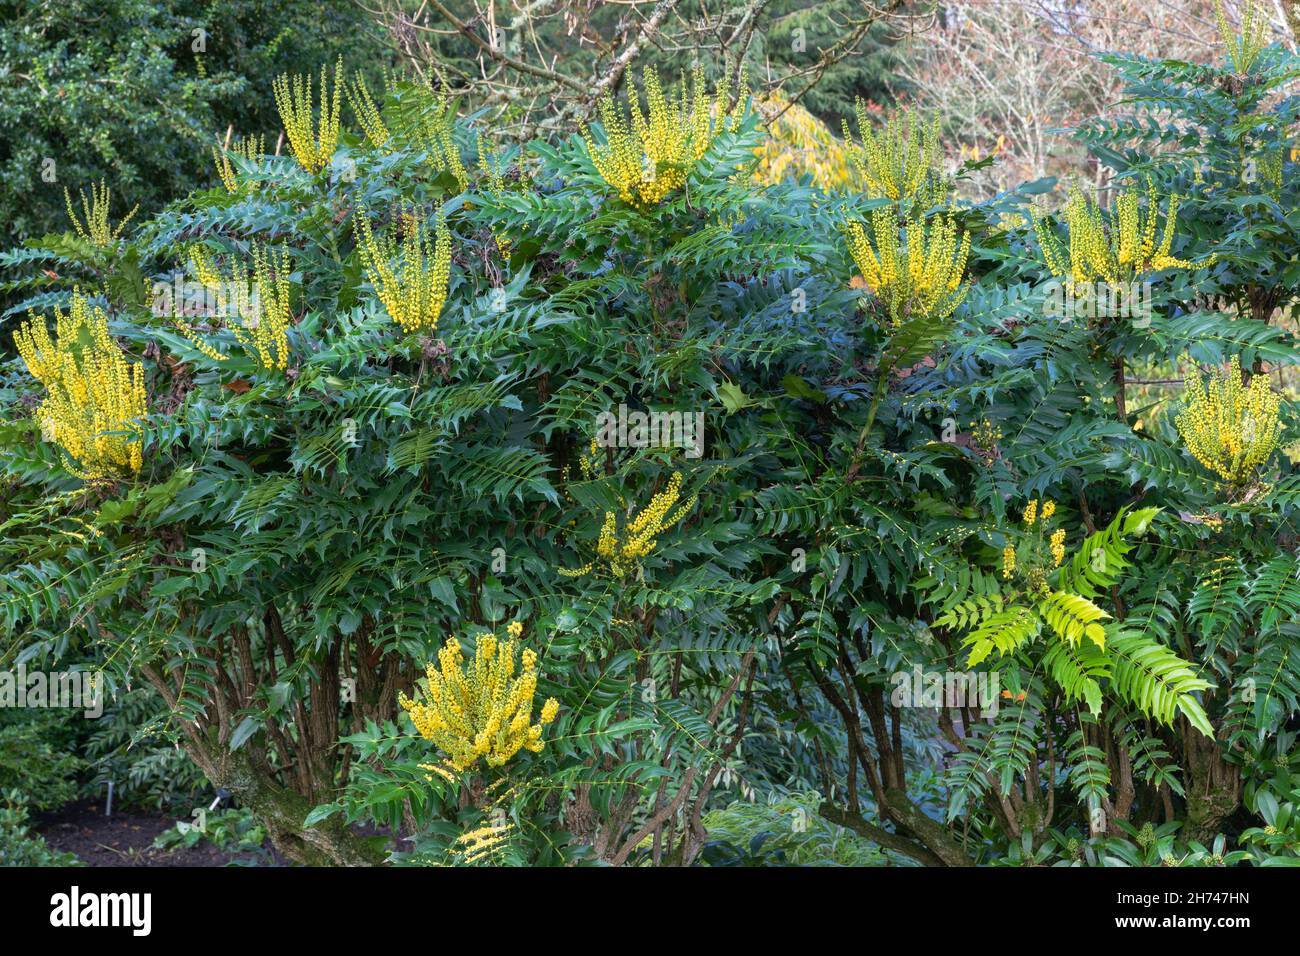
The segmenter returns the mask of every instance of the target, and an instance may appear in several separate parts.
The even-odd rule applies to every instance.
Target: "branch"
[[[827,802],[819,806],[818,812],[824,819],[850,830],[867,839],[884,847],[912,858],[927,866],[946,866],[944,860],[923,846],[867,821],[857,814],[850,813]]]
[[[437,0],[429,0],[430,5],[435,9],[463,35],[470,40],[492,59],[519,71],[564,85],[585,96],[588,92],[589,85],[564,74],[542,67],[535,66],[511,56],[480,37],[471,25],[461,20]],[[429,28],[415,25],[417,29],[429,30]]]
[[[662,23],[678,4],[681,0],[661,0],[635,38],[614,59],[603,75],[590,87],[590,92],[586,97],[586,102],[593,103],[610,87],[618,82],[632,59],[636,56],[644,42],[655,34]]]

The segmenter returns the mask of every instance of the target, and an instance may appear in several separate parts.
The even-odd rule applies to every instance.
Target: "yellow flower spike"
[[[506,190],[506,183],[496,158],[489,155],[481,132],[477,138],[478,164],[482,185],[493,198],[499,200],[504,197]],[[493,232],[493,237],[502,258],[509,258],[511,249],[509,238]]]
[[[1244,385],[1238,357],[1232,356],[1222,376],[1208,375],[1204,381],[1197,375],[1190,376],[1185,383],[1182,411],[1176,416],[1175,423],[1189,453],[1207,469],[1232,486],[1240,487],[1249,484],[1279,444],[1282,428],[1279,418],[1281,397],[1271,389],[1267,375],[1253,375],[1248,386]]]
[[[341,56],[336,64],[332,96],[329,91],[326,69],[322,65],[319,94],[319,122],[315,119],[312,102],[312,80],[310,76],[281,74],[273,82],[273,93],[291,150],[299,163],[306,171],[314,175],[329,165],[337,145],[339,130],[339,117],[344,76]]]
[[[680,473],[674,472],[664,490],[654,495],[649,504],[634,516],[630,516],[621,532],[614,512],[606,512],[601,532],[596,545],[597,558],[606,562],[615,577],[622,578],[639,566],[641,560],[653,551],[662,532],[679,521],[695,506],[698,496],[691,496],[674,511],[673,507],[678,501],[683,480]],[[578,577],[592,571],[595,561],[576,569],[557,568],[560,574],[567,577]]]
[[[1269,15],[1258,9],[1254,0],[1244,0],[1240,12],[1240,32],[1233,30],[1228,23],[1223,0],[1214,0],[1216,18],[1221,38],[1235,72],[1243,75],[1248,73],[1267,43],[1269,27]]]
[[[1059,567],[1061,564],[1065,555],[1064,541],[1066,536],[1066,532],[1064,528],[1059,528],[1052,533],[1050,540],[1050,548],[1054,563],[1054,567]]]
[[[236,141],[228,145],[219,144],[213,147],[213,155],[218,175],[224,187],[231,193],[237,192],[240,186],[234,165],[231,162],[231,155],[255,164],[264,152],[264,144],[261,135]]]
[[[1003,562],[1003,567],[1002,572],[1004,578],[1009,579],[1014,571],[1016,566],[1016,555],[1014,547],[1008,544],[1003,550],[1002,556]]]
[[[123,472],[138,472],[143,464],[138,422],[148,416],[142,364],[130,362],[108,333],[106,313],[99,307],[92,307],[78,291],[73,297],[68,314],[55,307],[55,336],[51,339],[45,318],[33,314],[14,334],[14,344],[32,376],[47,389],[35,415],[45,439],[61,446],[68,470],[87,481],[103,481]]]
[[[439,652],[440,670],[430,663],[426,669],[428,688],[412,699],[399,694],[399,703],[410,716],[418,732],[448,755],[448,763],[455,771],[465,771],[482,759],[490,766],[502,766],[522,749],[542,750],[541,725],[553,721],[559,705],[552,697],[543,707],[541,723],[532,724],[531,716],[537,681],[535,652],[526,648],[522,653],[523,667],[519,676],[513,679],[516,646],[513,639],[500,644],[492,634],[480,636],[471,669],[463,671],[460,644],[450,637]],[[444,691],[448,686],[455,689],[450,695]]]
[[[251,262],[235,262],[227,279],[199,245],[190,247],[190,260],[196,274],[205,287],[216,292],[217,312],[227,321],[237,340],[248,354],[266,371],[285,371],[288,367],[290,356],[288,329],[292,323],[289,277],[292,271],[292,263],[287,253],[276,249],[267,249],[253,242]],[[177,320],[178,327],[202,353],[218,362],[228,358],[206,342],[186,323]]]
[[[217,290],[222,286],[223,278],[203,247],[197,244],[190,247],[189,258],[196,276],[206,289]]]
[[[435,94],[431,88],[425,88],[424,93],[428,97],[421,126],[428,162],[438,172],[450,173],[455,179],[460,190],[465,190],[469,184],[469,175],[464,165],[453,135],[456,116],[445,94]]]
[[[174,318],[175,324],[182,333],[197,350],[210,360],[217,362],[223,362],[229,360],[229,355],[223,353],[208,343],[196,329],[180,318]]]
[[[963,283],[971,236],[961,231],[952,217],[936,216],[928,224],[922,219],[909,220],[901,243],[896,219],[892,209],[873,210],[871,235],[856,221],[847,224],[847,245],[867,289],[886,306],[891,323],[897,325],[907,317],[941,319],[949,317],[965,298],[968,288]]]
[[[435,331],[447,297],[450,277],[451,237],[444,220],[439,217],[432,233],[412,212],[402,215],[403,237],[400,244],[384,232],[374,235],[364,209],[355,219],[357,243],[368,279],[391,318],[407,333]],[[395,259],[401,260],[399,268],[395,271],[392,264]]]
[[[373,147],[383,149],[391,138],[391,134],[384,122],[379,108],[375,103],[361,73],[357,73],[351,82],[345,85],[345,95],[367,139]]]
[[[877,134],[863,101],[859,99],[854,106],[861,144],[855,146],[847,121],[841,125],[848,159],[866,185],[865,192],[869,197],[916,203],[923,209],[942,204],[946,199],[950,187],[938,168],[938,116],[934,117],[927,126],[919,125],[915,114],[905,111],[889,118]]]
[[[79,236],[97,246],[102,247],[110,245],[118,239],[126,226],[138,210],[138,204],[122,219],[115,229],[109,225],[110,195],[105,182],[91,185],[89,199],[83,192],[80,196],[84,219],[84,224],[77,216],[73,209],[69,192],[65,187],[65,206],[70,220]]]
[[[684,185],[692,167],[702,158],[712,142],[725,129],[734,128],[744,107],[744,97],[739,98],[733,111],[726,111],[731,92],[723,79],[711,101],[706,93],[702,68],[693,74],[692,93],[688,99],[683,81],[675,104],[664,94],[657,71],[649,66],[643,72],[645,111],[635,85],[630,83],[626,110],[620,110],[608,95],[599,102],[599,111],[605,134],[605,143],[597,146],[587,126],[581,130],[587,151],[599,175],[627,204],[645,211],[659,204],[663,199]]]
[[[1045,218],[1037,212],[1033,212],[1033,224],[1045,264],[1052,275],[1065,279],[1070,286],[1099,282],[1115,284],[1137,281],[1145,275],[1168,268],[1195,269],[1213,264],[1217,258],[1215,254],[1196,262],[1174,258],[1169,254],[1176,234],[1179,197],[1173,194],[1167,199],[1162,231],[1160,227],[1160,194],[1149,178],[1146,184],[1146,203],[1143,209],[1138,189],[1122,189],[1115,198],[1109,217],[1094,200],[1075,190],[1062,211],[1068,232],[1067,245],[1063,244]]]
[[[453,842],[451,851],[467,864],[473,864],[495,858],[496,852],[507,842],[513,826],[508,820],[499,825],[487,825],[465,833],[460,836]]]
[[[1031,499],[1023,511],[1023,521],[1027,527],[1032,527],[1037,519],[1038,499]]]
[[[1047,521],[1055,514],[1056,505],[1053,500],[1048,499],[1043,502],[1041,510],[1041,518],[1043,522]]]

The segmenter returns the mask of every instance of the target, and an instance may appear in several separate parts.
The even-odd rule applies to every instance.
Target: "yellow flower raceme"
[[[377,237],[372,230],[366,214],[363,210],[355,219],[357,242],[368,279],[391,317],[407,332],[434,332],[446,301],[450,279],[451,237],[443,218],[439,218],[432,234],[413,212],[401,216],[403,237],[400,244],[383,231]],[[394,269],[393,259],[400,259],[400,266]]]
[[[462,834],[452,843],[452,852],[460,857],[465,864],[475,864],[493,858],[495,852],[506,843],[513,829],[512,825],[507,821],[500,824],[488,824]]]
[[[430,663],[426,669],[427,688],[412,699],[403,694],[398,699],[421,735],[444,751],[453,770],[466,771],[483,758],[490,767],[502,766],[523,748],[538,753],[543,748],[542,727],[556,719],[559,703],[552,697],[543,705],[536,724],[531,717],[537,681],[536,654],[530,649],[523,649],[517,676],[515,636],[523,630],[510,627],[512,638],[500,643],[492,633],[478,636],[474,660],[466,667],[459,641],[450,637],[440,651],[438,665]]]
[[[1038,503],[1038,499],[1031,499],[1024,509],[1023,516],[1023,520],[1027,527],[1032,527],[1037,519]]]
[[[422,131],[428,162],[439,173],[451,173],[462,191],[469,186],[469,175],[453,136],[456,116],[450,103],[445,96],[435,94],[430,89],[425,93],[431,98],[423,120]]]
[[[868,196],[908,202],[915,200],[924,208],[944,203],[949,188],[938,167],[938,116],[922,129],[913,113],[905,112],[890,118],[879,132],[875,131],[864,102],[858,99],[855,110],[862,145],[854,145],[847,120],[842,127],[845,142],[849,143],[848,158],[866,184]]]
[[[597,558],[607,563],[615,576],[621,578],[639,565],[641,559],[650,554],[656,546],[658,538],[666,528],[676,523],[694,507],[698,496],[692,496],[674,511],[673,508],[680,496],[682,477],[680,473],[674,472],[664,490],[654,495],[648,505],[627,521],[621,531],[615,512],[606,512],[596,548]],[[576,577],[588,573],[594,568],[596,560],[576,569],[558,569],[563,576]]]
[[[1064,543],[1066,532],[1064,528],[1060,528],[1052,533],[1050,540],[1050,548],[1053,559],[1053,567],[1059,567],[1061,564],[1065,555],[1065,550]]]
[[[849,222],[847,229],[849,250],[868,290],[886,305],[891,320],[896,323],[909,316],[942,319],[951,315],[964,299],[968,290],[962,283],[971,242],[969,235],[961,231],[952,217],[935,216],[928,227],[923,219],[909,221],[902,243],[893,209],[878,209],[873,212],[871,237],[859,222]]]
[[[1214,0],[1216,18],[1221,38],[1234,69],[1239,74],[1247,74],[1267,44],[1269,28],[1269,15],[1257,9],[1255,0],[1244,0],[1240,12],[1240,33],[1230,27],[1222,0]]]
[[[1016,554],[1014,546],[1009,544],[1004,547],[1002,554],[1002,572],[1004,578],[1009,579],[1012,575],[1016,566]]]
[[[1215,255],[1195,263],[1169,255],[1176,231],[1179,196],[1171,195],[1167,201],[1163,230],[1158,230],[1160,198],[1153,183],[1148,178],[1145,210],[1137,189],[1119,191],[1109,212],[1103,210],[1091,199],[1076,191],[1065,206],[1064,215],[1068,228],[1068,250],[1059,240],[1048,222],[1042,216],[1034,215],[1034,226],[1046,265],[1053,275],[1065,278],[1071,286],[1100,281],[1115,284],[1131,282],[1146,274],[1168,268],[1187,269],[1199,268],[1214,263]]]
[[[125,216],[115,229],[109,225],[110,195],[105,182],[91,185],[89,199],[83,192],[80,196],[84,218],[84,225],[74,212],[69,193],[65,187],[65,206],[69,217],[78,235],[97,246],[107,246],[116,241],[125,227],[138,210],[138,204]]]
[[[310,173],[316,174],[328,166],[336,148],[339,134],[339,116],[344,79],[342,58],[336,64],[332,96],[329,91],[326,70],[322,66],[319,95],[319,123],[315,120],[312,103],[312,80],[310,76],[282,74],[273,81],[273,93],[290,147],[299,163]]]
[[[987,418],[983,418],[978,422],[970,422],[971,436],[971,441],[974,447],[985,453],[991,453],[997,450],[998,443],[1004,438],[1000,427]]]
[[[1195,374],[1186,381],[1182,408],[1175,421],[1186,448],[1201,464],[1229,484],[1239,486],[1251,482],[1257,469],[1266,462],[1279,443],[1282,428],[1279,418],[1281,397],[1272,390],[1266,375],[1253,376],[1248,387],[1243,384],[1239,359],[1233,355],[1223,376],[1207,376],[1205,381]]]
[[[269,371],[285,371],[288,367],[290,355],[288,329],[292,323],[289,280],[293,265],[286,252],[253,243],[252,248],[252,263],[235,263],[227,280],[201,247],[196,245],[190,249],[190,260],[196,274],[205,287],[216,293],[216,310],[219,316],[226,318],[236,339],[261,367]],[[218,362],[228,358],[203,340],[188,324],[178,321],[178,327],[202,353]]]
[[[610,96],[602,99],[599,106],[606,142],[598,146],[587,128],[582,129],[587,150],[599,174],[624,202],[643,210],[653,207],[685,183],[690,171],[719,133],[737,126],[747,97],[739,95],[735,109],[728,113],[730,91],[725,77],[712,100],[707,97],[702,69],[695,72],[689,99],[683,82],[675,103],[664,94],[657,71],[647,66],[642,77],[647,110],[643,112],[635,85],[630,84],[627,112],[619,109]]]
[[[477,141],[478,164],[482,187],[496,200],[502,199],[506,191],[505,179],[499,167],[497,158],[489,155],[483,136],[479,134]],[[493,238],[502,257],[508,259],[510,254],[510,242],[508,237],[493,232]]]
[[[1284,178],[1285,157],[1287,152],[1287,147],[1285,143],[1278,148],[1268,151],[1258,158],[1258,169],[1260,181],[1264,184],[1266,190],[1275,200],[1280,201]]]
[[[56,308],[56,335],[51,339],[45,319],[34,314],[14,335],[15,346],[32,376],[48,390],[36,413],[46,439],[59,444],[71,460],[68,468],[86,481],[103,480],[123,471],[139,472],[143,464],[138,422],[148,415],[142,366],[129,361],[108,333],[106,314],[77,293],[67,314]]]
[[[384,122],[379,108],[374,101],[362,75],[358,73],[350,84],[345,85],[345,92],[349,103],[367,139],[373,147],[384,149],[391,137],[391,133]]]
[[[203,247],[199,245],[195,245],[190,248],[189,260],[196,276],[206,289],[215,291],[222,287],[224,280]]]
[[[250,309],[252,314],[241,324],[233,327],[235,336],[248,351],[256,354],[259,363],[265,370],[287,370],[290,353],[287,332],[292,319],[290,300],[289,277],[292,267],[287,254],[279,250],[266,250],[254,243],[252,271],[237,271],[234,282],[246,285],[255,281],[257,300]]]
[[[235,141],[231,145],[213,147],[213,154],[219,178],[227,191],[233,193],[238,191],[239,185],[235,168],[230,159],[232,155],[251,163],[256,163],[264,151],[263,137],[257,136]]]

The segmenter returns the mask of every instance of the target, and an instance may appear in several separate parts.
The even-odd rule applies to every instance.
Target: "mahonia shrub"
[[[962,865],[1007,857],[1147,859],[1176,847],[1154,820],[1177,816],[1189,860],[1258,860],[1276,848],[1263,833],[1231,852],[1211,839],[1237,813],[1278,815],[1251,785],[1300,701],[1292,619],[1300,610],[1296,556],[1282,544],[1300,489],[1282,447],[1291,414],[1257,382],[1300,355],[1273,310],[1292,301],[1294,160],[1284,158],[1280,179],[1241,180],[1240,149],[1277,150],[1288,115],[1267,95],[1291,77],[1296,57],[1272,47],[1208,71],[1109,55],[1135,103],[1156,101],[1185,115],[1170,128],[1106,116],[1076,131],[1130,185],[1109,208],[1075,196],[1052,218],[1044,180],[975,203],[963,199],[931,125],[863,114],[851,162],[868,188],[827,191],[808,180],[755,183],[765,132],[748,99],[701,75],[671,94],[648,72],[624,111],[607,101],[597,126],[521,147],[501,145],[428,84],[393,77],[380,97],[345,75],[276,84],[291,155],[225,148],[209,188],[61,266],[33,308],[100,305],[85,349],[140,366],[143,399],[77,431],[84,443],[139,436],[109,480],[90,482],[68,447],[39,431],[40,383],[17,361],[3,368],[5,520],[0,620],[35,655],[104,654],[111,691],[139,678],[152,687],[196,766],[253,810],[281,851],[301,862],[693,864],[730,858],[709,845],[709,820],[762,819],[729,808],[815,792],[817,820],[895,862]],[[1077,278],[1150,281],[1150,316],[1053,313],[1049,288]],[[1143,392],[1187,362],[1228,370],[1229,392],[1190,389],[1181,426],[1175,393]],[[946,676],[998,691],[945,703]],[[1278,219],[1282,251],[1259,240],[1261,208]],[[55,251],[32,247],[0,261],[18,270]],[[403,842],[359,836],[357,822],[382,822]]]

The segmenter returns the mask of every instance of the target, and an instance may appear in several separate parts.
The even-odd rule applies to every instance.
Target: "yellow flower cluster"
[[[494,856],[496,850],[506,843],[513,829],[513,825],[508,820],[500,825],[488,824],[462,834],[452,843],[452,852],[459,856],[462,862],[470,865],[484,861]]]
[[[1278,445],[1282,430],[1279,418],[1280,396],[1271,389],[1266,375],[1254,375],[1247,386],[1243,384],[1239,359],[1233,355],[1222,377],[1207,376],[1204,383],[1199,376],[1190,376],[1184,390],[1182,411],[1177,415],[1175,421],[1186,448],[1202,465],[1230,484],[1239,486],[1250,482],[1257,468],[1264,464]]]
[[[338,142],[341,95],[344,84],[343,64],[341,56],[336,65],[332,96],[329,94],[326,69],[322,67],[319,95],[319,123],[315,122],[312,103],[312,80],[310,76],[281,74],[273,82],[273,93],[290,147],[298,161],[308,173],[315,174],[328,166]]]
[[[1049,544],[1054,563],[1054,567],[1059,567],[1064,559],[1065,553],[1064,543],[1066,532],[1064,528],[1059,528],[1052,533]]]
[[[1026,506],[1023,512],[1023,520],[1027,527],[1032,527],[1037,519],[1038,499],[1032,499]]]
[[[675,104],[664,94],[657,71],[648,66],[642,75],[647,109],[644,113],[634,84],[629,84],[628,113],[618,108],[611,97],[604,97],[599,105],[606,143],[596,145],[589,129],[584,127],[583,135],[587,150],[599,174],[624,202],[643,210],[653,207],[684,184],[692,167],[704,155],[713,139],[725,129],[734,129],[739,122],[746,98],[743,87],[734,110],[727,112],[730,90],[725,75],[712,101],[707,97],[702,68],[695,71],[690,98],[683,82]]]
[[[1108,215],[1090,198],[1077,191],[1073,193],[1064,210],[1068,231],[1068,263],[1065,249],[1045,219],[1039,215],[1034,215],[1034,228],[1047,266],[1053,275],[1065,278],[1072,285],[1103,281],[1116,284],[1135,280],[1144,274],[1168,268],[1191,269],[1213,264],[1216,255],[1195,263],[1172,257],[1169,253],[1176,231],[1179,196],[1168,197],[1163,230],[1157,242],[1160,198],[1152,181],[1147,179],[1145,212],[1137,189],[1120,190]]]
[[[1240,34],[1230,27],[1222,0],[1214,0],[1216,18],[1220,35],[1234,69],[1239,74],[1247,74],[1260,54],[1267,44],[1269,27],[1269,15],[1257,9],[1255,0],[1244,0],[1240,12]]]
[[[1038,499],[1031,499],[1025,507],[1022,513],[1023,520],[1027,528],[1032,528],[1039,519],[1045,524],[1054,514],[1056,509],[1055,501],[1046,498],[1042,503],[1040,512]]]
[[[987,418],[985,418],[970,424],[973,445],[980,450],[986,452],[992,452],[1004,436],[1000,427]]]
[[[639,565],[640,560],[652,552],[659,536],[667,528],[677,522],[695,506],[698,496],[693,495],[674,511],[672,509],[680,497],[682,474],[674,472],[664,490],[654,495],[648,505],[627,522],[620,533],[615,512],[606,512],[596,549],[598,558],[607,562],[613,574],[620,579]],[[576,577],[590,572],[597,562],[593,561],[577,569],[557,569],[563,576]]]
[[[584,480],[590,480],[597,475],[603,463],[597,438],[593,437],[590,441],[588,448],[588,453],[579,452],[579,466]]]
[[[115,229],[109,226],[110,194],[105,183],[101,180],[100,184],[91,184],[89,199],[83,192],[80,196],[84,218],[84,225],[78,218],[72,207],[69,191],[65,188],[65,206],[70,220],[79,236],[97,246],[108,246],[118,238],[125,227],[138,210],[138,204],[122,219]]]
[[[213,146],[213,154],[218,175],[227,192],[235,193],[239,186],[235,168],[230,159],[232,155],[251,163],[256,163],[264,151],[263,137],[256,136],[246,138],[225,146]]]
[[[602,464],[602,460],[597,440],[594,436],[590,441],[589,454],[578,451],[578,461],[582,480],[587,481],[598,475]],[[569,465],[565,464],[562,469],[562,478],[566,500],[572,503],[577,503],[568,487],[571,469]],[[576,525],[576,521],[569,521],[570,526]]]
[[[362,75],[358,73],[351,83],[345,85],[345,93],[349,103],[367,139],[373,147],[383,149],[391,138],[391,134],[384,122],[379,109],[372,97]]]
[[[1275,150],[1270,150],[1258,159],[1259,178],[1274,199],[1280,202],[1287,148],[1284,144]]]
[[[190,249],[190,263],[202,284],[216,293],[217,312],[224,317],[239,317],[239,323],[229,322],[237,340],[265,370],[287,370],[290,354],[287,331],[292,321],[289,282],[292,266],[289,256],[281,250],[267,250],[253,242],[251,266],[236,262],[227,281],[202,248],[196,245]],[[186,323],[178,321],[177,326],[203,354],[216,361],[225,361],[228,357],[209,345]]]
[[[826,125],[800,104],[792,104],[777,91],[755,100],[755,107],[767,122],[767,135],[762,144],[754,149],[759,161],[753,175],[756,182],[762,185],[769,185],[809,175],[815,185],[825,191],[858,188],[864,184],[857,166],[851,163],[845,143],[835,136]]]
[[[450,279],[451,237],[443,219],[439,217],[432,235],[414,213],[404,214],[401,218],[403,236],[400,245],[384,231],[375,237],[364,210],[355,218],[358,246],[368,279],[391,318],[407,332],[434,332],[446,301]],[[394,270],[393,260],[400,257],[400,269]]]
[[[902,244],[893,209],[874,210],[870,238],[861,223],[851,222],[847,226],[849,250],[868,290],[887,305],[891,319],[896,325],[905,317],[947,318],[964,299],[968,290],[962,283],[970,245],[970,235],[959,229],[953,217],[935,216],[928,229],[922,218],[908,222]]]
[[[938,169],[938,116],[922,129],[913,113],[905,111],[888,119],[879,133],[875,132],[864,102],[860,98],[856,104],[856,119],[862,141],[860,146],[854,144],[847,120],[842,127],[845,142],[850,144],[847,157],[866,184],[868,196],[908,202],[915,200],[922,209],[944,203],[949,188]]]
[[[493,198],[499,200],[504,197],[506,189],[505,179],[501,171],[496,157],[490,156],[481,132],[477,139],[478,165],[482,186]],[[508,238],[493,232],[493,238],[502,257],[508,259],[510,254],[510,243]]]
[[[428,162],[439,173],[446,172],[452,174],[462,192],[469,186],[469,175],[463,163],[459,149],[453,138],[455,116],[452,105],[444,95],[436,94],[430,89],[425,89],[424,94],[427,98],[422,128]]]
[[[517,621],[508,627],[510,638],[501,643],[493,633],[478,636],[474,660],[467,668],[457,639],[449,637],[439,654],[438,666],[431,663],[426,668],[427,688],[417,692],[417,700],[400,694],[399,703],[410,716],[418,732],[446,753],[450,766],[458,772],[466,771],[483,758],[489,767],[500,767],[523,749],[539,753],[543,747],[542,727],[555,719],[560,705],[550,697],[542,707],[537,724],[531,717],[537,681],[536,654],[530,649],[522,650],[520,671],[516,677],[516,640],[523,631]]]
[[[223,286],[224,280],[216,266],[211,260],[202,246],[196,245],[190,248],[189,258],[191,266],[200,282],[209,290],[218,290]]]
[[[1042,551],[1042,536],[1056,512],[1056,502],[1051,499],[1040,500],[1036,498],[1028,501],[1022,511],[1022,522],[1027,532],[1038,527],[1038,533],[1027,545],[1027,550],[1020,556],[1025,559],[1019,562],[1027,576],[1030,591],[1043,592],[1047,587],[1047,576],[1048,572]],[[1060,567],[1065,555],[1065,529],[1059,528],[1051,532],[1048,543],[1053,568]],[[1018,559],[1014,545],[1008,544],[1003,551],[1002,573],[1004,578],[1010,578],[1017,567]]]
[[[44,318],[33,314],[14,335],[15,345],[31,375],[48,390],[36,413],[45,438],[60,445],[72,460],[68,469],[86,481],[104,480],[125,469],[138,473],[143,464],[138,422],[148,416],[142,365],[130,362],[108,333],[106,313],[76,293],[68,313],[56,308],[56,333],[52,340]]]

